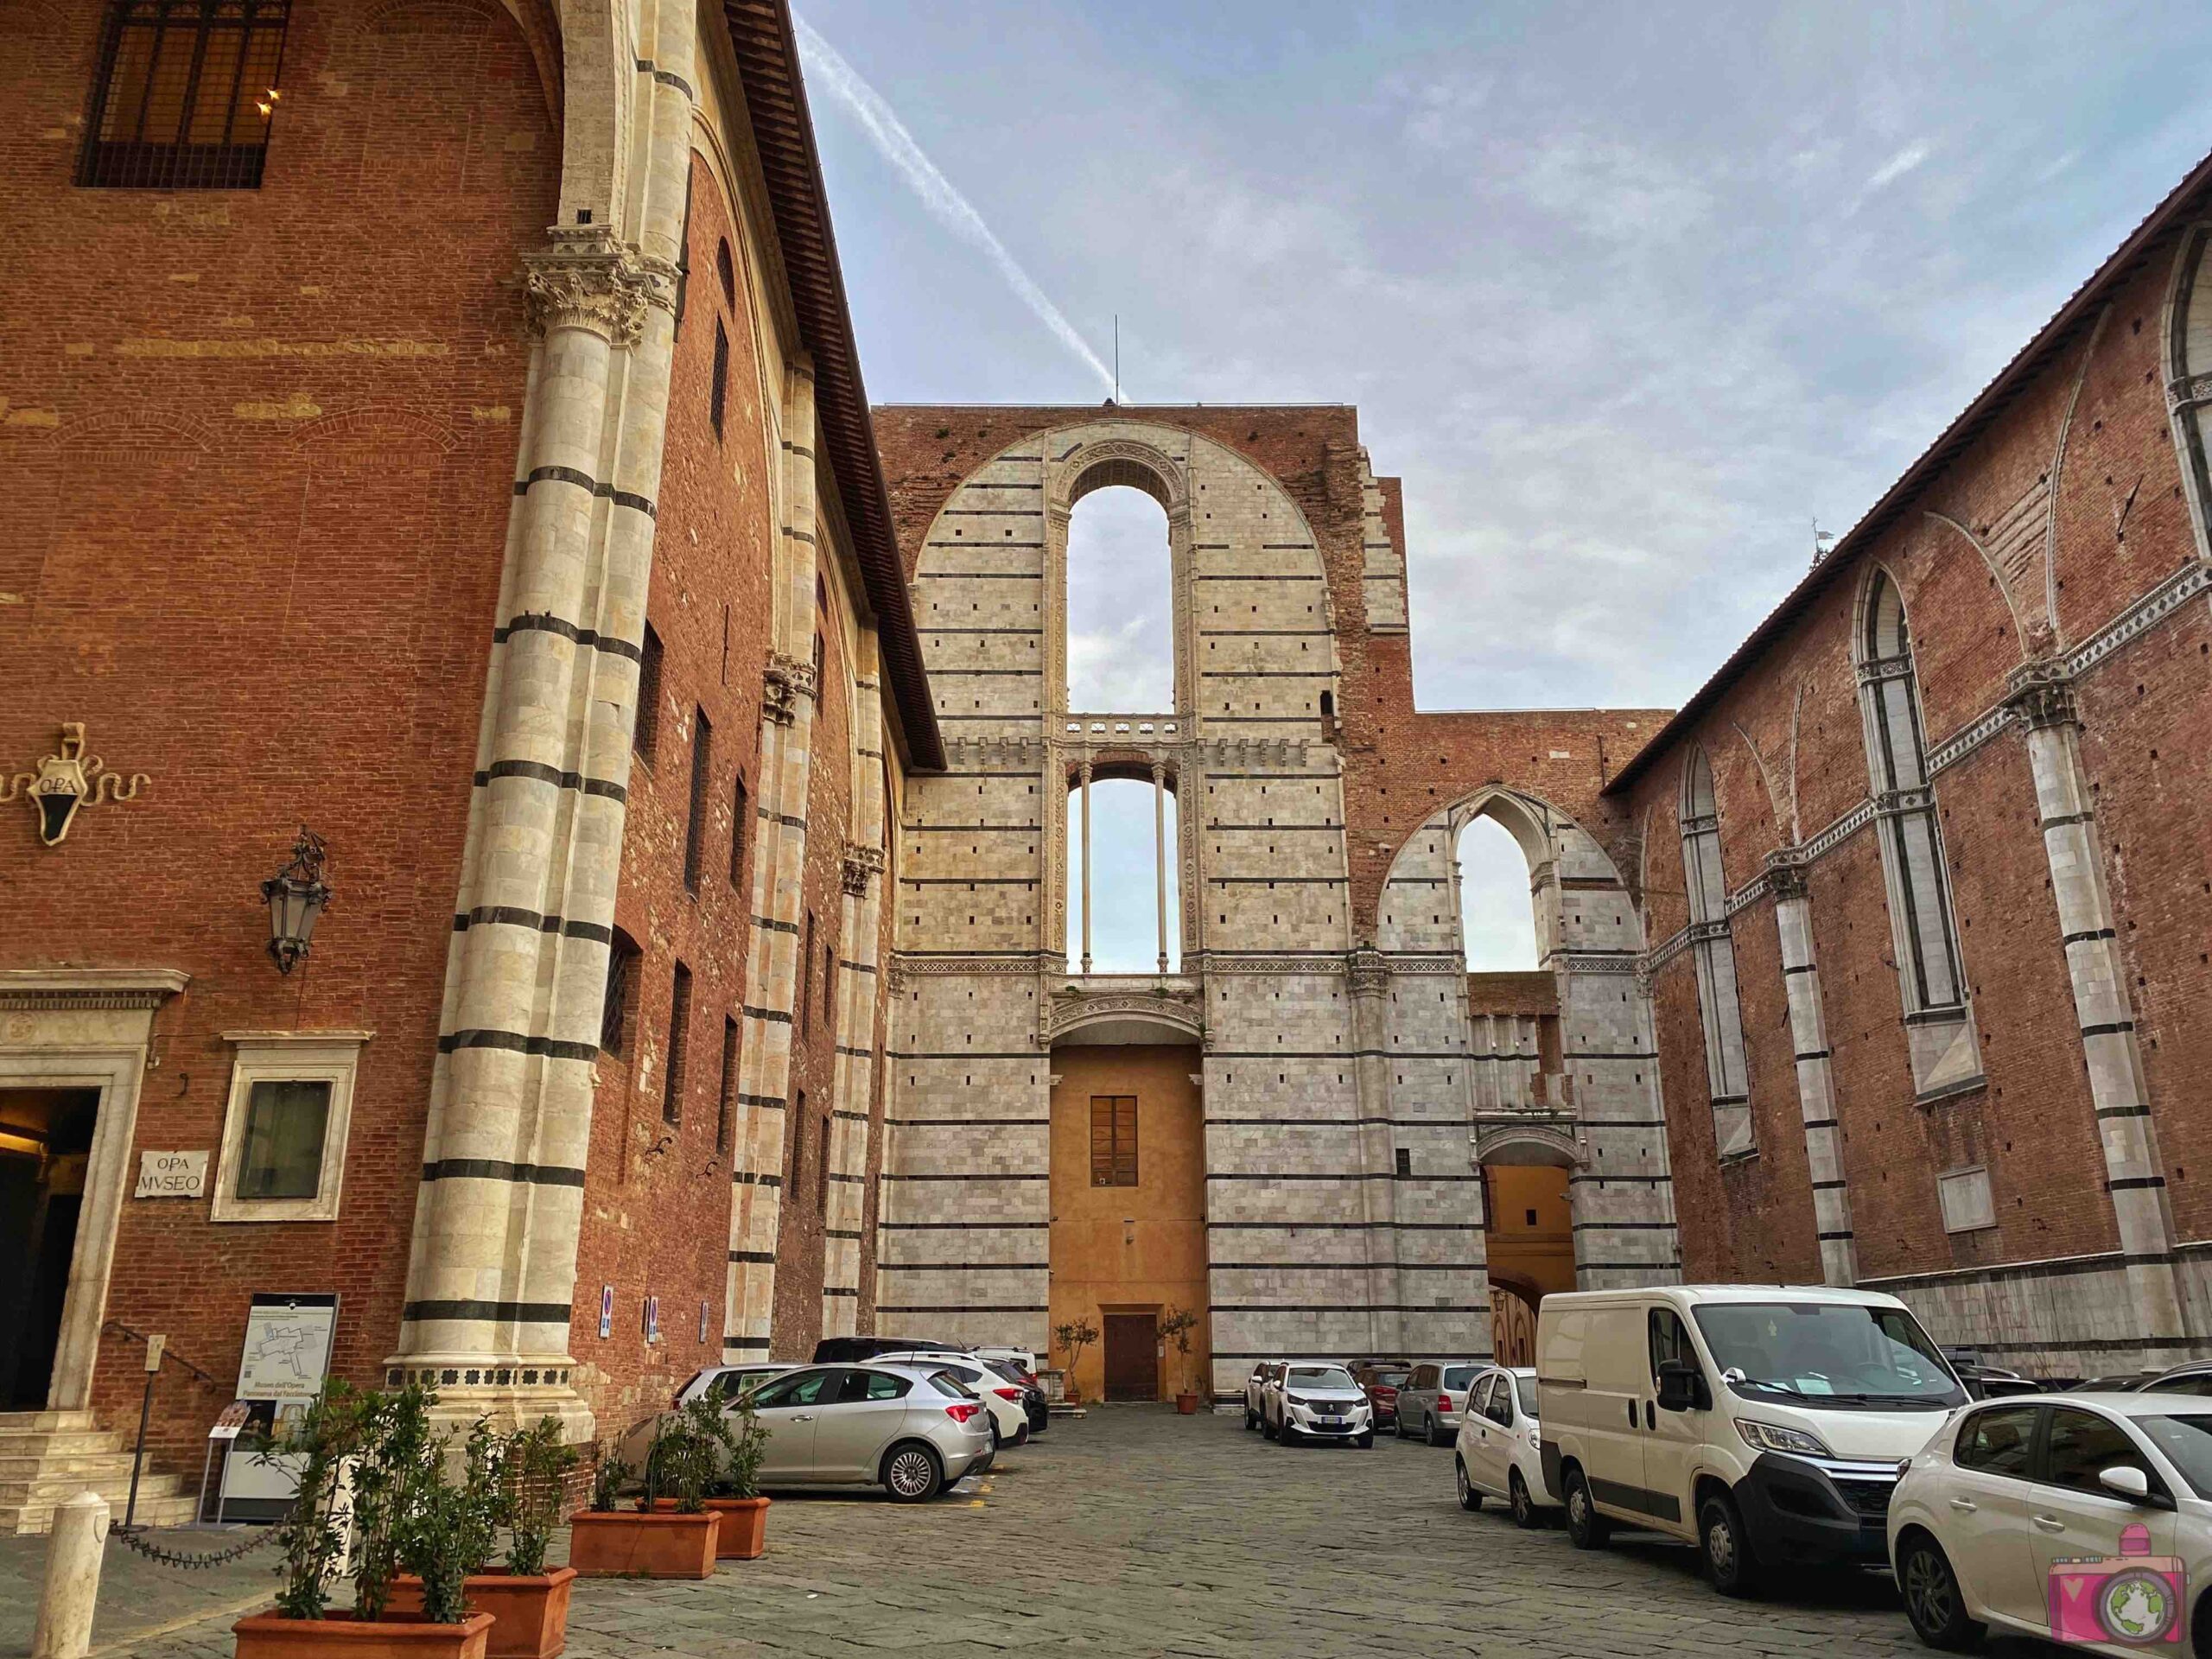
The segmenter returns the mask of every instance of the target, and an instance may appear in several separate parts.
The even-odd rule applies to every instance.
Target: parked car
[[[719,1385],[728,1397],[733,1398],[768,1378],[797,1369],[797,1362],[751,1362],[743,1363],[707,1366],[693,1375],[677,1393],[672,1402],[677,1408]]]
[[[1452,1445],[1459,1425],[1466,1392],[1479,1368],[1476,1361],[1426,1361],[1414,1365],[1406,1381],[1399,1386],[1394,1402],[1394,1429],[1401,1439],[1417,1433],[1433,1447]]]
[[[1974,1646],[1990,1625],[2111,1656],[2177,1650],[2184,1623],[2202,1632],[2212,1605],[2201,1597],[2212,1567],[2212,1408],[2204,1397],[2142,1391],[1993,1402],[1961,1413],[1910,1460],[1889,1506],[1889,1553],[1910,1622],[1923,1643],[1953,1650]]]
[[[922,1503],[963,1477],[988,1468],[995,1447],[989,1411],[951,1367],[869,1363],[859,1365],[809,1366],[770,1380],[751,1395],[757,1422],[768,1432],[759,1478],[766,1489],[817,1485],[881,1485],[896,1502]]]
[[[1272,1370],[1287,1363],[1281,1360],[1263,1360],[1255,1364],[1248,1376],[1244,1389],[1245,1405],[1244,1422],[1247,1432],[1259,1429],[1262,1421],[1262,1404],[1264,1388]]]
[[[1015,1366],[1033,1383],[1036,1380],[1037,1357],[1033,1351],[1008,1347],[986,1346],[970,1350],[979,1357],[1008,1362]]]
[[[1049,1399],[1038,1379],[1009,1361],[978,1356],[983,1364],[1005,1381],[1021,1390],[1021,1400],[1031,1437],[1046,1431],[1050,1426]]]
[[[1517,1525],[1530,1530],[1544,1524],[1547,1511],[1560,1507],[1543,1472],[1537,1408],[1537,1386],[1534,1369],[1484,1367],[1475,1378],[1455,1442],[1455,1485],[1461,1509],[1478,1511],[1485,1497],[1506,1502]]]
[[[1944,1347],[1941,1352],[1972,1399],[1998,1398],[2044,1392],[2048,1385],[2013,1370],[1987,1363],[1978,1351],[1970,1348]]]
[[[1904,1303],[1883,1294],[1833,1287],[1728,1285],[1552,1294],[1538,1311],[1537,1365],[1544,1475],[1563,1502],[1570,1539],[1581,1549],[1601,1548],[1615,1522],[1699,1543],[1714,1587],[1729,1595],[1752,1594],[1765,1570],[1787,1563],[1878,1563],[1887,1553],[1885,1522],[1902,1460],[1919,1451],[1967,1395]]]
[[[1363,1448],[1372,1446],[1374,1436],[1373,1414],[1364,1391],[1343,1365],[1328,1361],[1290,1361],[1270,1364],[1262,1395],[1262,1433],[1285,1446],[1294,1445],[1301,1438],[1352,1441]]]
[[[2073,1393],[2112,1393],[2132,1392],[2145,1389],[2167,1373],[2158,1368],[2141,1368],[2133,1370],[2075,1380],[2056,1387],[2056,1391]]]
[[[1368,1395],[1377,1426],[1396,1427],[1395,1403],[1398,1393],[1411,1374],[1410,1364],[1369,1363],[1352,1367],[1352,1373]]]
[[[822,1338],[817,1344],[811,1362],[816,1364],[862,1363],[890,1353],[923,1351],[969,1352],[964,1344],[910,1337],[849,1336]]]
[[[929,1352],[880,1355],[874,1363],[924,1367],[937,1372],[948,1371],[958,1376],[992,1412],[998,1442],[1010,1448],[1026,1444],[1031,1433],[1023,1389],[990,1369],[987,1363],[971,1355]]]
[[[2171,1368],[2133,1384],[2126,1391],[2139,1390],[2145,1393],[2183,1394],[2202,1397],[2212,1395],[2212,1362],[2199,1361]]]

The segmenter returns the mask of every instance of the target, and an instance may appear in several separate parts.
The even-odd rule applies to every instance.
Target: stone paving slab
[[[257,1549],[238,1560],[207,1568],[183,1569],[156,1563],[131,1550],[111,1535],[106,1543],[92,1636],[95,1649],[117,1648],[188,1624],[251,1609],[273,1598],[277,1556],[271,1548]],[[31,1652],[37,1605],[46,1568],[48,1536],[0,1536],[0,1659],[16,1659]],[[178,1529],[149,1532],[148,1539],[178,1554],[213,1554],[238,1541],[245,1534]],[[227,1618],[221,1624],[223,1653],[230,1652]],[[196,1640],[201,1632],[195,1625],[180,1642]]]
[[[1470,1516],[1456,1508],[1447,1451],[1386,1440],[1373,1449],[1277,1446],[1243,1430],[1240,1419],[1116,1407],[1054,1427],[965,1491],[918,1509],[847,1494],[779,1497],[768,1516],[768,1554],[701,1582],[580,1581],[572,1606],[567,1659],[1002,1659],[1007,1655],[1142,1659],[1383,1659],[1387,1656],[1475,1656],[1477,1659],[1610,1659],[1726,1655],[1848,1658],[1923,1654],[1885,1575],[1802,1573],[1764,1602],[1728,1602],[1708,1588],[1689,1549],[1631,1535],[1603,1553],[1577,1553],[1558,1529],[1524,1534],[1494,1508]],[[227,1568],[220,1588],[132,1559],[119,1573],[112,1544],[96,1642],[109,1645],[140,1631],[266,1580],[266,1565]],[[27,1652],[43,1540],[0,1541],[0,1659]],[[230,1659],[229,1617],[216,1617],[134,1644],[131,1659]],[[2010,1640],[1990,1644],[1995,1659],[2056,1659],[2066,1649]]]

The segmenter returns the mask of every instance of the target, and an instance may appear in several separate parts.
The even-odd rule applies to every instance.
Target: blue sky
[[[1693,691],[1809,563],[1812,520],[1844,531],[2212,143],[2212,8],[2196,3],[2005,4],[1206,4],[803,0],[801,16],[872,86],[1005,252],[999,260],[915,190],[814,67],[809,86],[868,391],[879,402],[1096,402],[1105,392],[1085,355],[1018,292],[1014,270],[1102,358],[1119,312],[1123,386],[1130,402],[1354,402],[1377,471],[1405,478],[1418,699],[1428,709],[1675,704]]]

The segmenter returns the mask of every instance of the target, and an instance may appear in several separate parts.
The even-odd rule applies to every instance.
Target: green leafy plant
[[[558,1525],[566,1477],[578,1461],[578,1452],[564,1443],[560,1421],[548,1414],[532,1427],[517,1430],[506,1441],[503,1460],[505,1476],[501,1519],[511,1533],[506,1563],[511,1573],[524,1577],[542,1575],[552,1530]]]
[[[345,1529],[339,1513],[345,1464],[359,1452],[377,1395],[362,1395],[341,1380],[332,1379],[281,1435],[264,1429],[250,1445],[253,1460],[266,1465],[279,1457],[301,1459],[296,1494],[275,1535],[282,1554],[276,1612],[283,1618],[312,1620],[322,1619],[329,1597],[329,1583],[345,1551]]]
[[[1052,1336],[1068,1357],[1067,1370],[1068,1395],[1071,1399],[1077,1397],[1076,1374],[1083,1350],[1098,1341],[1100,1334],[1099,1328],[1086,1317],[1077,1320],[1061,1324],[1053,1328]]]
[[[412,1503],[397,1531],[400,1563],[423,1580],[423,1620],[434,1624],[455,1624],[467,1619],[466,1580],[482,1565],[491,1551],[502,1508],[502,1441],[480,1416],[471,1428],[461,1447],[460,1479],[450,1478],[447,1472],[453,1446],[450,1436],[435,1442],[414,1488]]]
[[[709,1395],[715,1403],[715,1415],[719,1469],[712,1489],[715,1496],[746,1498],[759,1497],[759,1475],[769,1434],[760,1424],[748,1393],[741,1393],[733,1401],[726,1398],[719,1382]]]
[[[431,1430],[430,1409],[438,1396],[416,1381],[393,1394],[365,1393],[358,1397],[359,1432],[353,1468],[354,1611],[358,1618],[371,1622],[382,1617],[389,1600],[392,1581],[401,1570],[407,1531],[422,1502],[425,1486],[438,1477],[434,1463],[439,1449]]]
[[[663,1493],[673,1498],[677,1513],[703,1513],[705,1497],[715,1477],[726,1440],[718,1394],[709,1390],[660,1420],[647,1459],[646,1484],[647,1508],[653,1507]]]
[[[1163,1342],[1173,1341],[1182,1360],[1178,1372],[1185,1383],[1184,1392],[1193,1391],[1190,1364],[1192,1334],[1198,1323],[1198,1317],[1195,1312],[1171,1306],[1166,1310],[1158,1325],[1158,1335]]]
[[[622,1488],[639,1471],[620,1456],[618,1441],[610,1440],[601,1447],[593,1480],[590,1508],[593,1512],[608,1512],[616,1510]]]

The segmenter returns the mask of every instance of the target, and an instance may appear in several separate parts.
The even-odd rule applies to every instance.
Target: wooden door
[[[1154,1317],[1148,1313],[1103,1315],[1104,1391],[1107,1401],[1154,1401],[1158,1399],[1158,1338]]]

